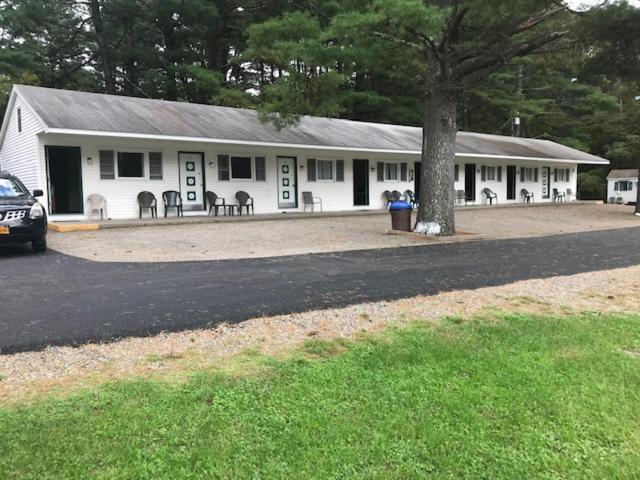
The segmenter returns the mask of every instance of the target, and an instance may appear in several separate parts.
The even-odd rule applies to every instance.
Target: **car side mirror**
[[[42,190],[40,189],[34,189],[32,195],[35,197],[42,197],[44,194]]]

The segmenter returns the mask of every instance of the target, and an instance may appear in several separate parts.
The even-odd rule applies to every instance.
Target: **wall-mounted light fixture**
[[[93,165],[93,158],[91,157],[87,157],[87,164],[89,165]]]
[[[304,164],[300,164],[299,166],[300,170],[303,170],[304,168]]]
[[[208,165],[210,168],[214,168],[215,165],[214,162],[209,162]]]
[[[371,167],[371,172],[375,172],[376,171],[376,167]]]

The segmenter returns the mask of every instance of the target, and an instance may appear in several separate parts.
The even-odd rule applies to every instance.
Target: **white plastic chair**
[[[99,214],[101,220],[107,217],[107,202],[105,198],[99,194],[93,194],[88,195],[87,200],[87,210],[89,218],[93,218],[94,214]]]

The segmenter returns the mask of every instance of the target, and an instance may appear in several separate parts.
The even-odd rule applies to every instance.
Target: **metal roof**
[[[634,178],[638,178],[639,169],[613,169],[608,173],[607,179],[617,179]]]
[[[68,130],[77,133],[104,135],[147,135],[223,141],[304,146],[311,147],[389,152],[393,151],[413,153],[421,152],[422,128],[307,116],[303,116],[297,125],[279,130],[269,123],[262,123],[254,110],[84,92],[17,85],[13,88],[36,112],[49,130]],[[465,132],[458,132],[456,154],[466,156],[485,156],[572,160],[583,163],[609,164],[608,160],[546,140],[531,139]]]

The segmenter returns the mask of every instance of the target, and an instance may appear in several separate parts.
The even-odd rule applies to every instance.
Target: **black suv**
[[[31,242],[33,252],[45,252],[47,248],[46,238],[47,228],[47,219],[45,209],[35,198],[43,195],[42,190],[34,190],[32,195],[18,178],[8,173],[0,171],[0,244],[13,243],[22,243]]]

